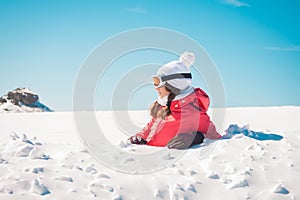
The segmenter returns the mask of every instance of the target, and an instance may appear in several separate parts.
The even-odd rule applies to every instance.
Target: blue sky
[[[158,27],[170,29],[183,33],[193,39],[205,49],[215,63],[223,80],[226,94],[226,107],[300,105],[299,85],[300,81],[300,38],[299,15],[300,3],[295,0],[286,1],[280,0],[271,1],[253,0],[169,1],[73,1],[60,1],[56,0],[42,1],[2,0],[0,4],[0,73],[1,79],[0,96],[17,87],[28,87],[39,94],[41,101],[53,109],[59,111],[72,109],[72,98],[74,86],[80,67],[89,54],[95,47],[108,38],[121,32],[142,27]],[[156,99],[156,93],[150,85],[141,88],[134,96],[129,107],[133,109],[146,109],[151,102]],[[95,95],[96,109],[110,109],[111,93],[108,92],[115,83],[108,80],[103,84],[107,89],[107,95],[99,92]],[[121,59],[119,65],[115,64],[115,68],[107,72],[112,81],[118,82],[118,77],[135,67],[130,65],[128,59]],[[153,52],[140,52],[137,57],[142,62],[166,62],[174,58],[167,54],[161,57]],[[200,81],[195,81],[193,85],[205,88]]]

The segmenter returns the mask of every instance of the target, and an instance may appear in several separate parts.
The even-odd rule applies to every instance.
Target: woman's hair
[[[160,117],[163,119],[164,119],[172,113],[170,108],[171,104],[171,103],[175,97],[179,94],[180,94],[180,90],[179,89],[174,87],[167,83],[165,85],[167,91],[171,92],[170,93],[168,97],[168,100],[165,108],[161,109],[160,110],[161,105],[156,101],[151,105],[149,109],[150,109],[150,115],[155,118]]]

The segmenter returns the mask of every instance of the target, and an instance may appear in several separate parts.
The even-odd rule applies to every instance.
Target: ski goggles
[[[175,79],[190,78],[191,80],[192,76],[191,73],[176,73],[178,74],[173,74],[165,76],[160,76],[156,75],[152,76],[152,77],[154,88],[159,88],[165,85],[166,81],[170,80]]]

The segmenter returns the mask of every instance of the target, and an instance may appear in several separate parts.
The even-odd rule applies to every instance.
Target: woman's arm
[[[139,132],[135,135],[130,137],[129,139],[128,137],[128,141],[133,144],[147,144],[146,138],[148,137],[151,131],[151,127],[152,127],[155,120],[155,118],[152,118],[148,124]]]
[[[155,118],[152,118],[148,123],[141,131],[136,134],[136,136],[138,136],[144,139],[146,139],[149,135],[150,131],[151,133],[151,128],[153,125],[155,121]]]

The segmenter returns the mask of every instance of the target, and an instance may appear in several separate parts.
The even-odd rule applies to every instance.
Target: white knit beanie
[[[164,65],[158,69],[157,74],[161,77],[174,74],[183,73],[191,73],[190,66],[194,64],[195,59],[195,55],[193,53],[189,52],[184,52],[179,58],[178,60],[175,60],[168,63]],[[176,78],[178,79],[174,79],[166,81],[167,83],[180,90],[185,90],[191,86],[192,84],[192,79],[190,78]]]

